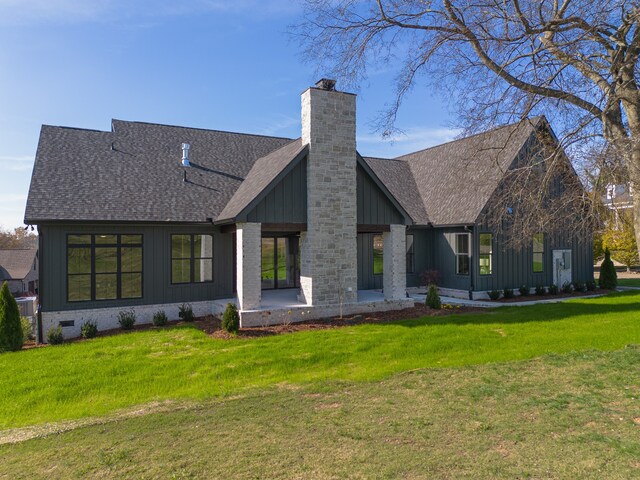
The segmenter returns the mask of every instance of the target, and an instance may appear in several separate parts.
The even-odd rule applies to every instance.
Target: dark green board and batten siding
[[[250,222],[269,223],[306,223],[307,219],[307,187],[306,156],[276,185],[267,194],[258,204],[247,213],[246,221]]]
[[[553,250],[568,249],[572,251],[572,282],[585,282],[593,279],[593,271],[592,240],[588,238],[583,239],[568,234],[544,235],[543,272],[533,273],[533,239],[528,240],[526,245],[519,249],[504,245],[501,235],[493,235],[493,266],[491,275],[480,275],[478,270],[479,238],[480,233],[492,233],[485,225],[478,225],[474,228],[472,244],[472,250],[474,257],[474,291],[480,291],[501,290],[505,288],[516,289],[523,285],[533,288],[538,285],[548,286],[553,283]]]
[[[367,225],[380,225],[403,224],[405,223],[403,216],[380,188],[370,176],[366,173],[362,167],[357,166],[357,223]]]
[[[221,234],[219,229],[211,225],[195,225],[191,226],[175,224],[165,225],[111,225],[63,224],[48,225],[40,225],[42,280],[41,302],[43,311],[79,310],[106,307],[125,307],[139,305],[204,301],[232,297],[234,292],[233,277],[233,234]],[[67,274],[66,251],[67,234],[73,233],[84,234],[97,233],[143,234],[143,297],[139,299],[67,302],[66,279]],[[213,234],[214,250],[213,282],[171,285],[171,254],[170,235],[183,233]]]

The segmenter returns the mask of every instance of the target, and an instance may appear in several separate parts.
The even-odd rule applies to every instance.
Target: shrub
[[[586,286],[587,291],[595,291],[597,286],[595,281],[591,280],[591,281],[586,282],[585,286]]]
[[[537,285],[535,288],[535,293],[537,296],[541,296],[545,295],[546,291],[545,287],[542,285]]]
[[[33,338],[32,326],[31,321],[28,317],[21,317],[20,320],[22,333],[23,335],[23,343],[24,343],[32,338]]]
[[[183,321],[190,322],[195,320],[195,316],[194,316],[192,308],[190,304],[183,304],[179,306],[179,316]]]
[[[131,330],[136,322],[136,316],[133,310],[127,311],[120,311],[118,314],[118,321],[120,325],[123,330]]]
[[[438,285],[440,278],[440,274],[438,270],[433,269],[431,270],[426,270],[421,273],[421,279],[423,284],[428,286],[432,284]]]
[[[222,321],[221,325],[223,329],[230,333],[237,333],[239,329],[239,325],[240,321],[239,314],[236,305],[232,303],[228,303],[225,310],[223,314]]]
[[[575,282],[574,285],[574,290],[577,292],[586,292],[587,290],[586,284],[582,282]]]
[[[611,259],[608,247],[605,251],[605,256],[604,260],[601,265],[600,272],[599,282],[600,288],[611,290],[615,290],[617,286],[617,274],[615,268]]]
[[[551,295],[556,295],[559,293],[559,289],[557,285],[553,284],[551,284],[548,288],[548,293]]]
[[[163,310],[160,310],[154,313],[152,321],[154,326],[165,326],[168,322],[168,318],[166,314]]]
[[[504,299],[513,298],[514,294],[514,293],[513,289],[504,288],[503,293]]]
[[[521,296],[528,296],[530,292],[529,286],[523,285],[519,287],[519,292]]]
[[[47,336],[47,343],[51,345],[58,345],[63,343],[64,339],[61,325],[56,327],[52,328],[48,331]]]
[[[501,292],[498,290],[492,290],[487,292],[488,295],[491,300],[495,300],[494,301],[499,299],[501,295]]]
[[[432,283],[429,285],[427,294],[426,299],[426,305],[433,309],[441,309],[441,300],[436,285]]]
[[[572,293],[574,291],[573,286],[570,282],[565,282],[562,287],[562,292],[568,294]]]
[[[23,342],[23,332],[21,324],[19,311],[17,303],[10,291],[6,280],[0,290],[0,352],[7,351],[15,351],[21,349]]]
[[[96,323],[91,321],[86,321],[88,322],[83,323],[81,327],[81,336],[86,339],[90,338],[94,338],[97,334],[98,332],[98,328]]]

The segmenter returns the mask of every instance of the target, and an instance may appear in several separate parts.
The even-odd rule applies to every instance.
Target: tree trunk
[[[633,207],[632,205],[634,231],[638,252],[640,258],[640,177],[640,145],[632,145],[628,163],[629,185],[633,192]]]

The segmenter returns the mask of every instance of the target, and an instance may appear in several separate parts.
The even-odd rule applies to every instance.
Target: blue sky
[[[40,126],[45,124],[109,130],[112,118],[291,137],[300,136],[300,93],[323,75],[302,59],[300,46],[286,34],[287,27],[300,21],[302,12],[296,1],[220,0],[0,0],[0,227],[11,228],[21,225]],[[398,125],[405,133],[389,141],[374,132],[372,125],[380,111],[393,99],[393,70],[373,72],[357,91],[358,150],[365,155],[395,156],[449,140],[457,133],[448,127],[451,119],[445,103],[432,96],[426,84],[418,85],[407,99],[398,118]]]

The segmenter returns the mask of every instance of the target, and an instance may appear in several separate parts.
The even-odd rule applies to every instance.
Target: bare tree
[[[379,126],[385,134],[392,131],[398,109],[405,95],[419,81],[429,82],[432,87],[454,92],[462,125],[473,131],[545,113],[559,135],[560,144],[572,157],[575,166],[589,171],[582,177],[590,182],[594,197],[601,191],[600,170],[622,172],[632,185],[640,186],[640,94],[638,83],[638,58],[640,54],[639,2],[619,0],[340,0],[305,0],[305,22],[294,29],[305,45],[306,54],[322,68],[328,69],[341,80],[356,84],[367,76],[367,67],[381,63],[398,66],[395,96]],[[636,234],[640,236],[640,194],[634,197],[634,221]],[[595,161],[584,154],[594,150],[614,149],[615,154],[597,156]],[[616,167],[598,162],[601,158],[615,159]]]

